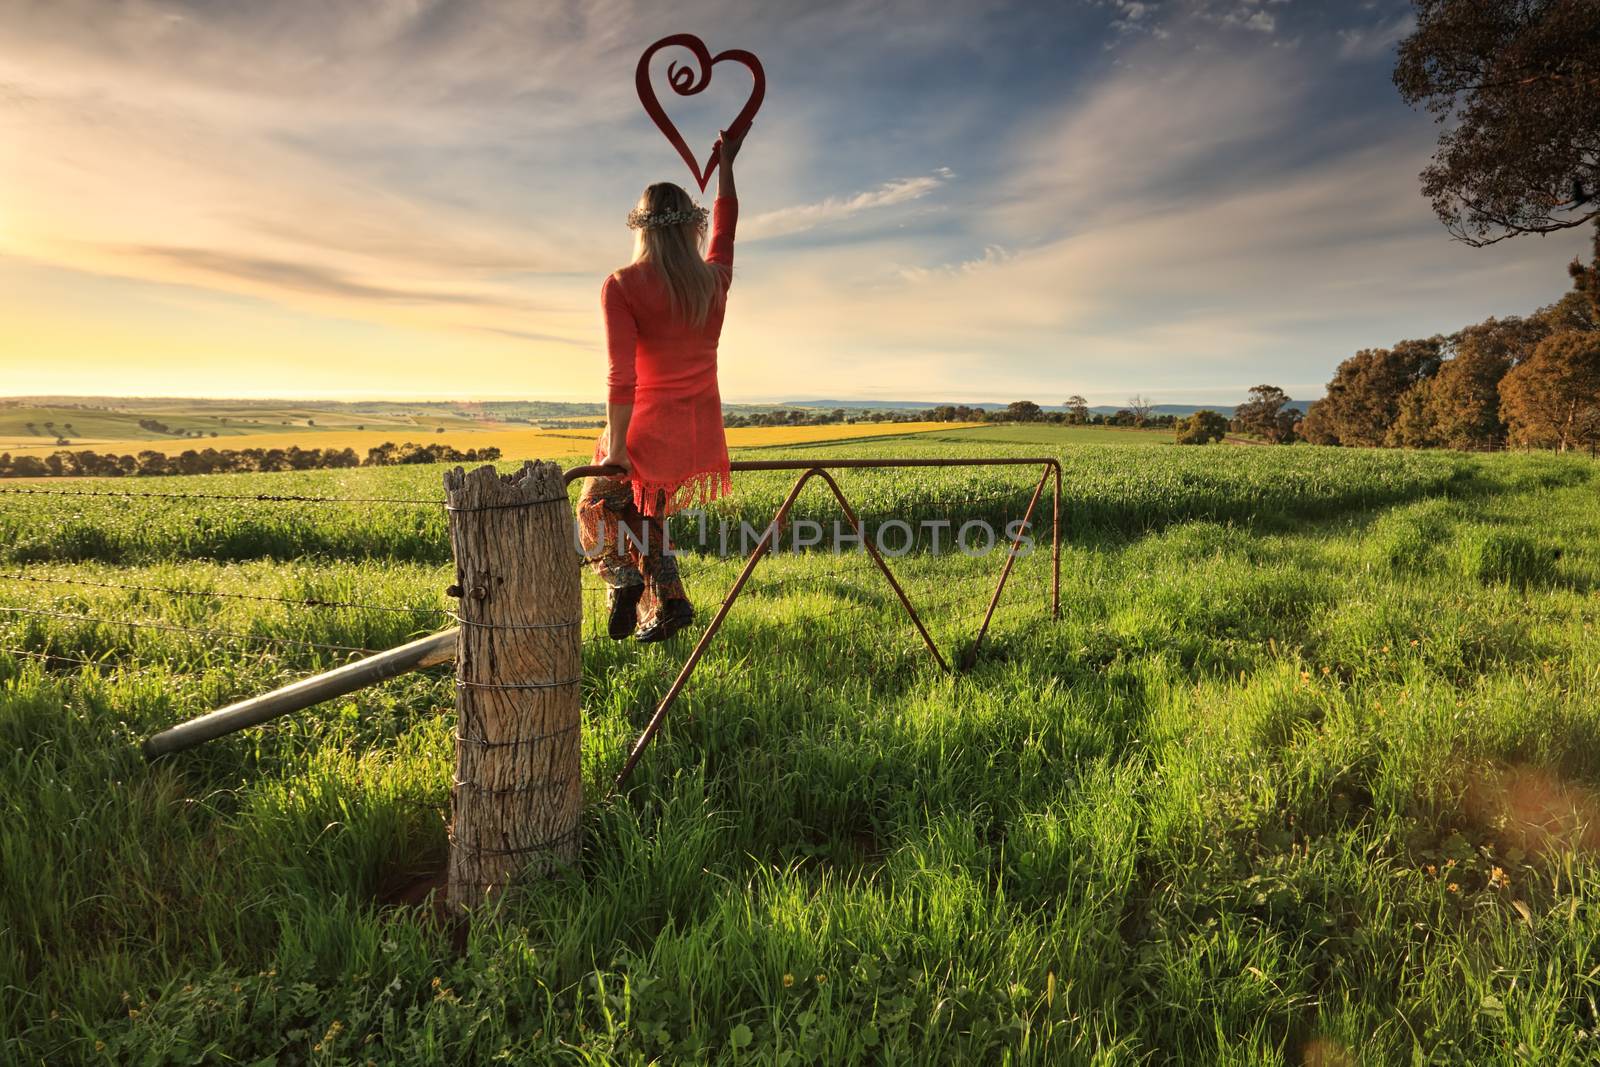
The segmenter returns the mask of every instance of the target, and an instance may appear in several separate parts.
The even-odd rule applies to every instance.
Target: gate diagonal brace
[[[1044,468],[1008,553],[978,633],[958,663],[962,671],[974,664],[1021,546],[1023,537],[1047,483],[1055,476],[1052,531],[1052,617],[1059,618],[1060,514],[1061,468],[1054,458],[1001,459],[991,458],[965,460],[920,458],[896,460],[836,460],[813,464],[802,461],[740,461],[729,464],[732,471],[798,470],[802,473],[768,524],[718,609],[630,751],[607,796],[614,796],[623,787],[686,685],[757,565],[773,549],[781,528],[800,493],[814,476],[826,482],[863,546],[885,578],[918,631],[935,662],[947,673],[951,669],[895,576],[867,535],[863,526],[829,469],[889,468],[927,466],[1039,465]],[[565,472],[566,484],[583,477],[620,475],[626,473],[621,467],[583,466]]]

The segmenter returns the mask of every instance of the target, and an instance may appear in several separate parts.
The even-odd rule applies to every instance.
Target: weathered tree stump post
[[[457,668],[456,770],[451,807],[448,903],[454,909],[472,908],[502,891],[522,875],[536,876],[576,860],[580,848],[581,778],[580,753],[581,590],[571,511],[561,470],[555,463],[531,462],[504,477],[487,465],[469,473],[458,467],[445,474],[450,538],[455,559],[460,628]]]

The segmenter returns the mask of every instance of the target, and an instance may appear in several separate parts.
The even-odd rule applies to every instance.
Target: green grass
[[[937,673],[863,557],[782,553],[766,563],[619,802],[598,799],[687,646],[585,645],[586,855],[579,870],[521,893],[455,953],[445,933],[380,903],[444,857],[452,726],[449,671],[417,673],[149,767],[135,746],[150,731],[344,659],[331,645],[383,648],[433,628],[451,575],[437,514],[422,508],[0,496],[0,571],[192,592],[191,596],[0,580],[0,605],[228,632],[226,638],[0,613],[0,646],[56,653],[48,663],[0,654],[0,1063],[1463,1063],[1592,1062],[1600,1052],[1600,712],[1600,483],[1591,464],[1545,456],[1081,445],[1072,438],[959,444],[924,436],[850,446],[848,454],[1057,453],[1066,465],[1062,619],[1047,618],[1048,554],[1019,561],[985,654],[967,675]],[[1015,516],[1033,488],[1028,472],[911,471],[840,476],[865,516]],[[999,560],[918,554],[892,561],[947,653],[963,649]],[[440,468],[161,480],[160,491],[438,497]],[[684,563],[703,609],[729,584],[738,562],[693,555]],[[761,516],[788,485],[755,476],[714,517]],[[204,591],[387,605],[382,612],[203,596]],[[802,512],[827,520],[823,488],[813,486]]]
[[[939,432],[934,435],[940,440],[954,444],[1026,444],[1043,445],[1049,450],[1063,445],[1090,444],[1137,445],[1174,445],[1174,432],[1170,429],[1141,429],[1098,426],[1076,426],[1005,424]]]

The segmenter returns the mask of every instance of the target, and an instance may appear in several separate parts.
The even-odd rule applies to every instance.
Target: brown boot
[[[636,640],[642,643],[654,643],[666,640],[693,622],[694,616],[692,605],[685,599],[669,599],[664,602],[654,621],[640,630],[636,636]]]
[[[644,592],[645,586],[641,583],[627,586],[614,587],[609,590],[610,612],[608,624],[608,636],[613,640],[624,640],[633,634],[637,625],[637,615],[639,602]]]

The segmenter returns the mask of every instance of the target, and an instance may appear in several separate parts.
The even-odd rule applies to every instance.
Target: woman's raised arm
[[[717,142],[719,162],[717,198],[726,197],[737,198],[733,169],[733,162],[739,151],[746,133],[740,133],[737,138],[733,137],[728,130],[723,130]]]
[[[734,237],[737,219],[737,201],[733,173],[733,161],[742,143],[743,133],[736,139],[731,138],[727,130],[717,142],[719,158],[718,188],[713,208],[711,235],[706,257],[707,261],[728,268],[725,277],[731,283]]]

